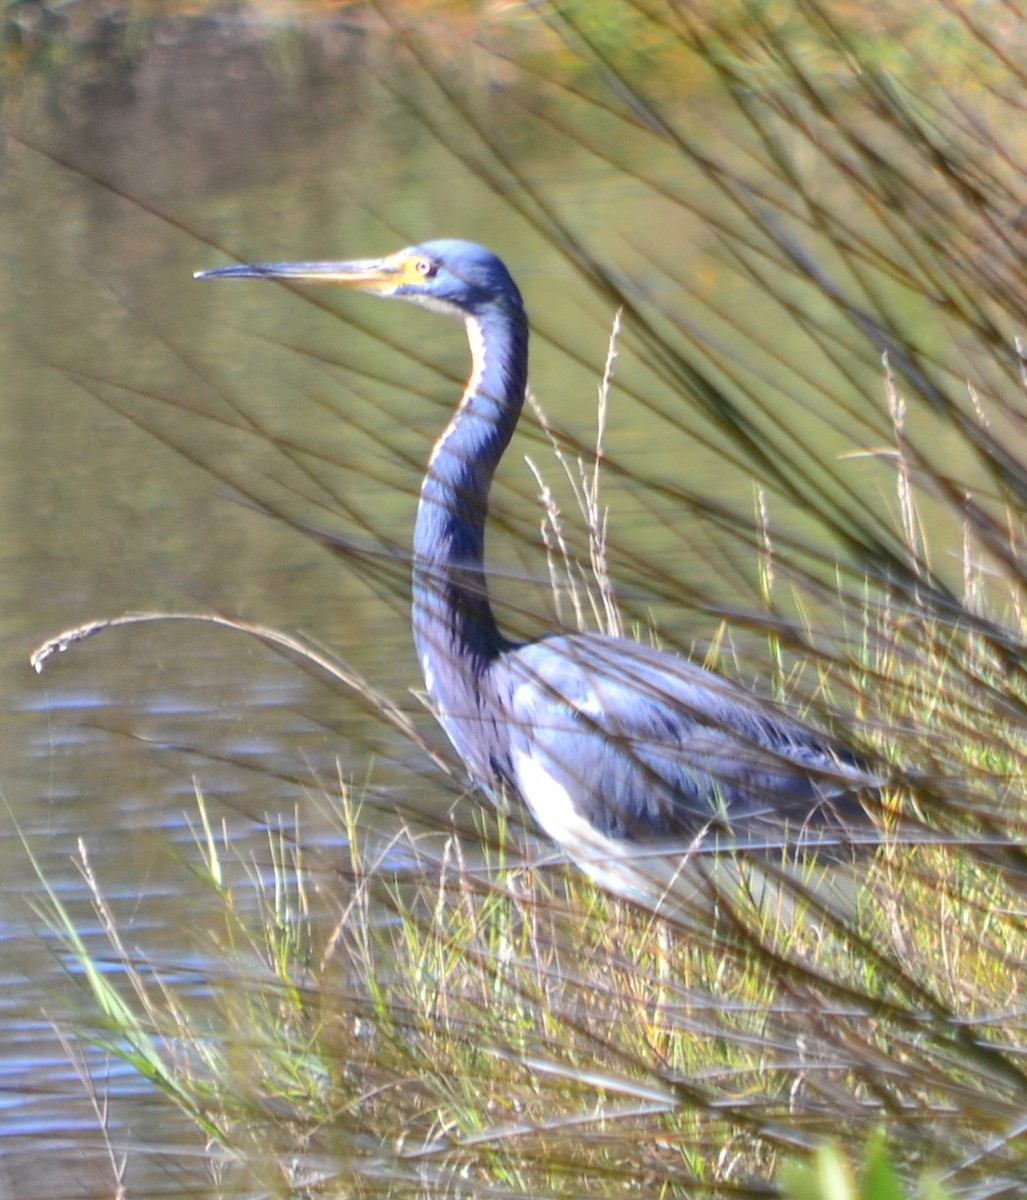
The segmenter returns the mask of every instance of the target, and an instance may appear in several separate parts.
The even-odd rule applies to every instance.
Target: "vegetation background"
[[[240,638],[268,679],[258,703],[296,718],[290,729],[224,730],[247,660],[219,658],[226,630],[108,631],[39,703],[10,669],[9,860],[21,864],[6,901],[19,986],[4,1008],[5,1043],[17,1049],[8,1159],[16,1194],[1017,1196],[1024,1188],[1024,13],[1013,2],[258,6],[198,10],[9,0],[3,7],[5,455],[13,582],[5,644],[22,665],[36,640],[110,609],[202,609],[289,653],[284,661]],[[508,627],[523,632],[614,621],[742,677],[849,741],[889,779],[876,817],[888,836],[855,872],[844,904],[816,871],[758,887],[715,891],[714,914],[619,903],[568,870],[516,814],[494,813],[467,795],[429,716],[408,689],[405,623],[409,497],[464,366],[434,326],[283,295],[197,300],[188,271],[223,251],[242,257],[301,257],[300,242],[350,256],[454,231],[495,245],[527,281],[541,408],[524,433],[541,487],[530,470],[500,482],[493,518],[495,577]],[[293,681],[315,672],[351,718],[318,718]],[[117,502],[84,533],[64,515],[97,494]],[[611,368],[599,449],[581,414]],[[17,730],[46,734],[30,764],[13,753]],[[132,137],[126,113],[149,107],[149,138]],[[152,671],[154,703],[140,711],[140,675]],[[329,105],[331,86],[346,74],[344,111]]]

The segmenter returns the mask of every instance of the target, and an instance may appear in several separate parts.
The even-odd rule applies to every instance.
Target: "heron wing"
[[[513,780],[540,823],[555,837],[554,824],[581,819],[605,836],[620,839],[693,836],[712,825],[751,832],[791,820],[804,823],[829,801],[870,782],[844,753],[781,715],[745,690],[681,658],[620,639],[586,636],[552,638],[511,651],[504,663],[512,723],[510,747]]]

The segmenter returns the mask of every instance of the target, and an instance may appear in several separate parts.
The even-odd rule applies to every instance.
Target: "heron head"
[[[196,273],[196,278],[262,278],[334,284],[389,298],[401,298],[444,313],[466,317],[479,317],[491,308],[499,307],[514,315],[524,311],[521,296],[506,267],[496,255],[480,245],[456,239],[440,239],[409,247],[384,258],[347,261],[287,262],[229,266]]]

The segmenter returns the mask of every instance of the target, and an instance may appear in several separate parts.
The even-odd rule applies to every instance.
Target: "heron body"
[[[485,522],[490,485],[520,416],[527,381],[528,324],[520,293],[501,260],[481,246],[439,239],[382,259],[353,262],[278,263],[221,268],[202,275],[330,282],[415,302],[465,320],[473,369],[458,407],[434,447],[420,494],[413,541],[413,636],[428,692],[442,726],[473,779],[490,789],[510,788],[520,796],[543,830],[595,875],[605,875],[611,857],[630,849],[692,842],[714,833],[750,838],[780,838],[786,829],[839,829],[860,810],[856,792],[873,782],[845,752],[772,709],[756,696],[683,658],[621,638],[577,632],[518,644],[502,635],[491,609],[484,571]]]

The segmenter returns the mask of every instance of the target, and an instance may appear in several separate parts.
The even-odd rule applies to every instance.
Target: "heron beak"
[[[381,295],[388,295],[411,277],[413,258],[407,252],[384,258],[339,262],[334,261],[269,263],[246,265],[234,265],[196,272],[193,278],[257,278],[279,280],[295,283],[307,282],[335,284]]]

